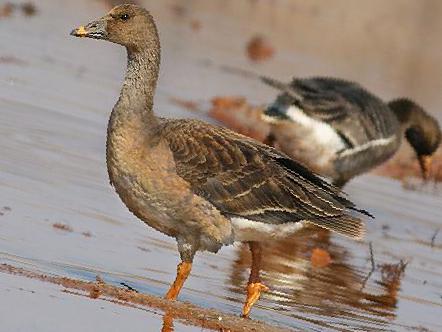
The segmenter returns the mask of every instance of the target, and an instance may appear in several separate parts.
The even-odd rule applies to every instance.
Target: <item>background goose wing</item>
[[[195,120],[170,120],[165,123],[163,131],[174,157],[177,173],[190,184],[194,192],[209,201],[225,215],[241,217],[252,220],[275,224],[305,220],[352,237],[360,237],[363,233],[363,226],[361,220],[350,215],[349,210],[357,210],[352,203],[345,198],[338,189],[330,185],[301,165],[273,149],[227,129],[208,125]]]
[[[336,90],[336,86],[332,83],[338,82],[336,80],[316,78],[308,79],[293,79],[291,83],[287,84],[270,78],[262,77],[264,83],[275,88],[281,92],[274,103],[267,109],[266,113],[272,112],[283,117],[287,117],[287,108],[294,105],[305,112],[309,116],[317,120],[328,122],[346,116],[350,107],[348,101]]]
[[[339,79],[318,77],[320,78],[295,79],[289,84],[263,78],[264,82],[276,88],[282,92],[275,101],[264,113],[268,116],[283,119],[290,119],[288,111],[291,106],[295,106],[312,119],[327,123],[339,134],[350,148],[355,147],[379,138],[390,137],[395,133],[398,125],[397,121],[387,105],[380,99],[366,90],[357,83]]]

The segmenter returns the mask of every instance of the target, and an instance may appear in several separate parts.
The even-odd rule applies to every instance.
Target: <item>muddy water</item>
[[[178,257],[174,241],[146,227],[127,211],[108,184],[104,161],[105,130],[109,111],[117,97],[124,69],[125,55],[119,47],[102,42],[74,39],[67,36],[71,28],[102,14],[105,8],[101,2],[80,0],[73,2],[42,0],[37,3],[39,14],[28,19],[18,14],[0,21],[0,153],[0,262],[43,272],[89,280],[99,275],[107,282],[118,285],[123,282],[143,293],[162,295],[173,278]],[[400,183],[376,176],[364,176],[351,183],[346,190],[357,203],[377,216],[376,221],[369,224],[366,241],[358,243],[322,232],[307,230],[285,242],[267,244],[262,278],[271,289],[253,311],[253,317],[286,328],[317,331],[352,330],[406,330],[420,328],[435,331],[442,331],[442,236],[435,233],[442,225],[442,196],[438,188],[425,188],[412,191],[403,189]],[[163,115],[194,117],[170,101],[171,97],[203,101],[215,95],[244,95],[259,103],[273,98],[273,93],[258,83],[220,71],[218,65],[228,64],[252,70],[283,75],[287,72],[285,66],[291,64],[304,73],[321,69],[330,73],[337,71],[331,60],[311,59],[308,52],[297,52],[290,42],[294,36],[281,36],[282,25],[290,23],[286,8],[288,1],[280,1],[282,8],[269,12],[269,1],[238,4],[232,1],[189,1],[186,8],[175,7],[178,1],[146,1],[158,18],[163,44],[163,65],[156,103],[157,111]],[[223,249],[217,256],[205,253],[198,255],[192,275],[182,293],[182,300],[229,313],[239,313],[248,271],[249,257],[247,249],[237,246]],[[271,20],[278,30],[276,59],[261,65],[252,65],[243,54],[244,44],[253,33],[263,31],[262,24],[269,24]],[[161,314],[130,313],[118,310],[118,315],[103,318],[113,330],[119,330],[113,321],[138,322],[145,320],[145,325],[136,325],[133,330],[158,329],[162,321]],[[315,268],[309,263],[313,248],[322,248],[330,253],[333,262],[325,268]],[[32,294],[1,297],[0,304],[24,305]],[[397,264],[401,260],[408,262],[404,274],[388,275],[388,264]],[[336,67],[349,73],[361,67],[359,61],[342,61]],[[382,90],[386,83],[378,76],[366,75],[361,78]],[[0,288],[8,294],[13,288],[11,278],[0,274]],[[400,79],[397,89],[388,90],[385,95],[410,92]],[[368,242],[372,242],[375,271],[369,275],[371,267]],[[193,19],[201,20],[201,28],[198,32],[191,29]],[[74,306],[73,300],[63,299],[54,305]],[[202,329],[175,325],[177,332]],[[12,315],[7,315],[11,332],[17,325]],[[81,313],[91,312],[90,304],[83,304]],[[438,105],[435,97],[428,99],[428,105]],[[23,281],[30,290],[38,285]],[[36,306],[51,305],[36,299]],[[59,314],[60,324],[69,318]],[[54,289],[46,289],[45,294],[51,295]],[[396,72],[386,72],[394,79]],[[26,316],[31,321],[36,317]]]

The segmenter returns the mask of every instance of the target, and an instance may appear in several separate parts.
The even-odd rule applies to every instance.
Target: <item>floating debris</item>
[[[275,50],[270,44],[268,40],[262,36],[254,36],[249,42],[246,49],[249,59],[255,62],[264,61],[268,60],[274,56]]]
[[[20,6],[21,8],[22,13],[26,16],[33,16],[37,14],[37,9],[35,5],[31,2],[26,2]]]
[[[0,211],[0,216],[2,216],[6,214],[6,213],[11,211],[11,208],[7,206],[4,206]]]
[[[330,255],[328,251],[319,248],[315,248],[312,252],[311,259],[311,265],[317,268],[322,268],[326,267],[331,264],[332,260]]]
[[[187,14],[187,10],[185,6],[180,4],[176,4],[171,6],[172,11],[176,16],[181,17],[185,16]]]
[[[10,17],[12,14],[15,8],[15,7],[11,2],[10,4],[9,2],[2,5],[0,5],[0,18]]]
[[[136,289],[127,284],[123,282],[121,282],[120,285],[124,286],[126,288],[130,291],[132,291],[138,293],[139,293]]]
[[[51,226],[53,226],[53,228],[63,231],[68,232],[73,232],[73,229],[68,225],[60,223],[55,223]]]
[[[98,275],[96,277],[96,282],[91,288],[89,292],[89,297],[93,299],[96,299],[100,297],[102,293],[101,290],[101,286],[102,288],[105,284],[102,278]]]
[[[95,286],[92,286],[89,293],[89,297],[93,299],[98,299],[101,295],[100,287],[97,285],[93,285]]]
[[[150,250],[150,249],[139,246],[137,246],[137,250],[138,249],[144,252],[150,252],[153,250]]]
[[[181,107],[193,112],[202,112],[201,108],[198,104],[197,102],[180,99],[175,97],[172,97],[168,99],[173,103]]]
[[[0,56],[0,64],[13,65],[23,66],[27,64],[25,61],[18,58],[14,56],[6,55],[2,56]]]
[[[195,19],[190,22],[190,26],[192,30],[197,31],[201,30],[202,25],[200,21]]]
[[[434,247],[436,238],[440,231],[440,228],[438,228],[434,233],[431,239],[431,245],[432,249]]]
[[[381,274],[381,284],[386,287],[392,299],[397,297],[397,291],[399,290],[402,277],[408,264],[409,263],[402,260],[396,264],[383,264],[379,266]]]
[[[362,291],[365,287],[368,281],[372,275],[375,271],[376,270],[376,266],[374,258],[372,242],[370,242],[369,245],[370,259],[371,265],[371,269],[368,273],[366,277],[364,279],[360,290]]]
[[[34,3],[30,2],[26,2],[21,4],[14,4],[9,2],[2,5],[0,5],[0,18],[7,17],[9,17],[13,14],[18,10],[24,15],[28,17],[33,16],[37,14],[37,8]]]

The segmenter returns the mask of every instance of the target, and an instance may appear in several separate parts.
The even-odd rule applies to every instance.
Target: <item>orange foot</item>
[[[255,283],[249,283],[247,287],[247,298],[243,308],[243,312],[242,317],[247,318],[248,318],[252,307],[259,300],[261,293],[261,292],[265,292],[269,290],[269,288],[263,284],[259,282]]]

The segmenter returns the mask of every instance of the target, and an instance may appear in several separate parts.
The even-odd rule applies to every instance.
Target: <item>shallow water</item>
[[[102,2],[80,0],[61,4],[57,1],[43,0],[37,3],[39,14],[28,19],[19,15],[0,21],[0,57],[11,57],[17,61],[0,62],[0,187],[0,262],[44,272],[94,281],[97,273],[107,282],[119,285],[122,281],[143,293],[163,295],[173,278],[178,257],[174,241],[146,227],[127,211],[109,185],[104,162],[105,129],[110,109],[117,98],[124,69],[125,56],[123,50],[107,43],[70,38],[67,33],[77,25],[102,14],[105,10]],[[431,242],[434,233],[442,226],[442,196],[438,189],[404,190],[400,183],[388,179],[367,175],[352,182],[346,190],[359,205],[376,215],[376,220],[369,223],[366,241],[358,243],[326,233],[307,230],[284,242],[267,244],[262,278],[271,289],[253,310],[253,317],[283,327],[311,331],[371,330],[407,330],[419,327],[432,331],[442,330],[439,317],[442,312],[442,233]],[[291,36],[276,38],[278,58],[258,66],[251,65],[243,53],[244,42],[268,20],[268,2],[235,6],[232,1],[213,1],[210,5],[199,1],[190,1],[184,12],[172,6],[179,1],[146,1],[158,18],[163,44],[163,69],[155,104],[160,114],[172,116],[198,116],[186,112],[170,101],[171,97],[193,100],[206,100],[215,95],[244,95],[256,102],[270,101],[274,93],[256,82],[220,71],[218,65],[226,64],[267,73],[284,73],[284,67],[292,61],[297,69],[305,59],[304,73],[318,67],[319,59],[310,59],[290,46]],[[185,301],[235,314],[240,313],[249,266],[248,250],[240,245],[223,249],[218,255],[202,253],[197,256],[194,268],[181,297]],[[21,306],[34,296],[35,307],[81,308],[76,322],[93,310],[90,303],[78,303],[48,286],[41,286],[41,294],[64,297],[53,305],[34,294],[15,291],[17,283],[32,289],[37,287],[37,282],[0,274],[0,289],[2,293],[0,303]],[[146,326],[159,330],[162,320],[162,313],[147,313],[131,308],[106,308],[118,314],[101,317],[117,331],[117,322],[141,331]],[[332,258],[332,264],[324,268],[313,268],[310,262],[311,250],[318,247],[327,250]],[[392,281],[380,272],[384,264],[398,264],[401,259],[408,262],[404,275]],[[3,310],[0,319],[9,322],[9,331],[18,330],[19,319]],[[371,268],[368,242],[372,242],[376,269],[365,283]],[[287,19],[287,13],[281,8],[271,13],[272,20]],[[189,25],[193,18],[201,19],[202,29],[194,32]],[[48,325],[65,322],[68,318],[62,315],[54,315]],[[174,324],[177,331],[201,331],[201,327],[186,327]],[[72,231],[61,230],[52,226],[57,223],[68,225]],[[369,75],[363,77],[373,84],[377,80]],[[330,68],[331,63],[322,63],[319,68]],[[342,62],[338,67],[350,71]],[[26,316],[28,324],[34,317]],[[275,29],[282,30],[280,22]]]

